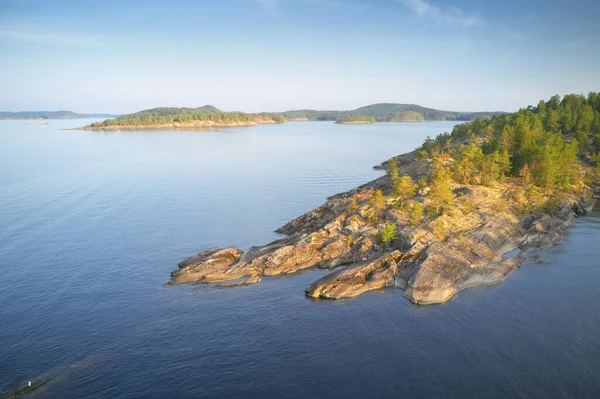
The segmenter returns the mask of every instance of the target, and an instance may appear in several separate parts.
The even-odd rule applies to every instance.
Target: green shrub
[[[383,245],[387,245],[391,242],[395,240],[396,240],[397,236],[396,235],[396,224],[386,223],[383,229],[379,234],[379,242]]]

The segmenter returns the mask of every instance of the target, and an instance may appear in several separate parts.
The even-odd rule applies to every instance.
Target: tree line
[[[212,106],[206,106],[198,108],[158,108],[125,115],[112,119],[108,119],[101,122],[92,123],[91,127],[98,128],[114,126],[142,126],[167,125],[177,123],[192,123],[197,121],[210,122],[217,124],[255,123],[265,119],[270,119],[277,123],[284,123],[288,121],[281,115],[273,113],[250,114],[239,112],[224,112]]]
[[[355,123],[375,123],[376,121],[373,117],[367,116],[350,116],[346,117],[337,118],[336,123],[342,124]]]
[[[434,139],[428,138],[418,151],[418,157],[430,157],[434,159],[453,158],[452,175],[457,182],[464,184],[479,184],[488,185],[494,181],[502,181],[508,177],[521,178],[525,184],[531,183],[548,192],[553,190],[564,191],[572,191],[581,186],[582,178],[577,160],[597,164],[600,160],[600,94],[592,92],[587,96],[579,95],[553,96],[549,101],[541,101],[535,106],[524,108],[513,114],[493,117],[485,120],[478,120],[455,126],[452,133],[439,135]]]
[[[289,119],[303,119],[319,121],[335,121],[342,118],[355,117],[372,117],[378,122],[418,121],[427,120],[469,121],[475,119],[485,118],[504,113],[490,112],[459,112],[443,111],[410,104],[403,104],[384,103],[380,104],[375,104],[348,111],[331,111],[333,110],[322,111],[306,109],[281,112],[282,115]]]

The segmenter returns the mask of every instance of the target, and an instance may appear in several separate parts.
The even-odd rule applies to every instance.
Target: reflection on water
[[[593,397],[599,390],[600,273],[598,269],[600,224],[597,214],[579,219],[562,244],[546,251],[543,263],[520,268],[501,285],[464,292],[445,305],[417,308],[404,299],[400,290],[386,290],[343,301],[306,301],[303,289],[324,273],[316,269],[294,276],[267,278],[258,285],[225,290],[206,286],[162,287],[179,260],[211,246],[232,245],[245,248],[275,239],[274,228],[324,202],[326,197],[378,177],[371,167],[393,155],[414,149],[427,136],[451,130],[451,123],[343,125],[328,123],[297,123],[215,131],[86,132],[63,130],[89,121],[58,121],[42,126],[27,126],[15,121],[1,121],[0,130],[0,242],[0,386],[25,381],[88,356],[107,356],[103,360],[56,379],[34,395],[39,398],[212,397],[315,397],[348,398],[379,397]]]

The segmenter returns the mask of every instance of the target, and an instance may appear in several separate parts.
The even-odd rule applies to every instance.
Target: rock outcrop
[[[323,205],[289,222],[276,231],[287,236],[264,246],[251,248],[246,252],[233,248],[215,248],[200,253],[180,263],[178,270],[172,273],[171,283],[211,283],[226,287],[258,283],[261,277],[294,273],[310,268],[334,270],[305,289],[309,298],[341,299],[354,297],[368,291],[391,287],[403,288],[405,297],[414,303],[424,305],[445,302],[462,290],[472,287],[496,284],[502,281],[520,264],[534,259],[538,250],[560,242],[565,229],[572,224],[574,217],[590,212],[595,200],[565,195],[550,213],[523,214],[519,206],[519,186],[497,183],[489,187],[453,185],[453,213],[426,217],[419,223],[412,223],[405,202],[391,194],[391,179],[387,175],[347,192],[333,196]],[[409,175],[417,182],[429,174],[430,166],[427,161],[418,161],[414,152],[397,157],[400,175]],[[375,189],[385,193],[386,208],[374,217],[369,201]],[[427,207],[430,203],[427,187],[422,187],[410,201]],[[395,238],[383,243],[380,234],[385,225],[395,225]]]

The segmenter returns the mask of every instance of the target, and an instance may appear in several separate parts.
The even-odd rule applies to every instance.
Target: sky
[[[209,103],[227,111],[283,111],[293,109],[349,109],[380,102],[408,103],[452,111],[513,111],[556,94],[583,93],[600,90],[600,0],[229,0],[165,1],[95,0],[62,1],[0,0],[0,110],[12,111],[69,109],[78,112],[128,113],[159,106],[198,107]]]

